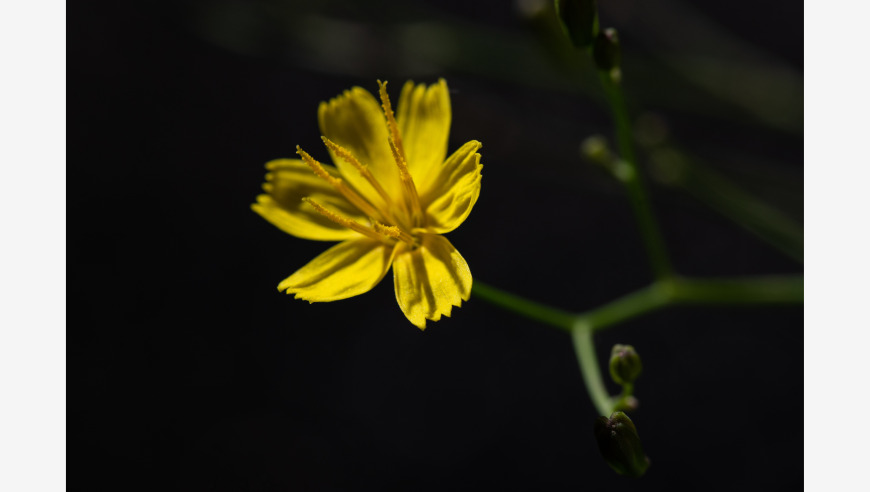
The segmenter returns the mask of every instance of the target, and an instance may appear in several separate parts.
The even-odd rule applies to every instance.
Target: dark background
[[[802,307],[676,309],[659,312],[613,328],[595,339],[602,360],[614,343],[631,343],[641,352],[645,369],[636,389],[641,408],[632,415],[653,465],[640,481],[618,477],[600,460],[591,431],[596,413],[584,389],[568,335],[473,299],[422,333],[407,322],[396,304],[389,277],[368,294],[336,303],[311,305],[276,292],[276,284],[329,246],[288,236],[250,211],[269,159],[292,156],[297,143],[324,160],[315,114],[318,103],[356,84],[374,92],[377,78],[390,80],[394,99],[405,79],[431,83],[443,76],[450,85],[454,117],[449,151],[471,138],[484,142],[482,196],[468,220],[449,236],[479,280],[548,304],[578,311],[595,307],[647,284],[651,276],[626,197],[616,182],[577,153],[584,137],[613,131],[592,71],[555,30],[548,2],[456,1],[223,1],[93,2],[70,5],[68,16],[69,184],[69,484],[77,490],[794,490],[803,482]],[[650,176],[653,199],[676,267],[683,274],[710,276],[802,272],[802,247],[789,255],[752,232],[752,226],[728,216],[728,182],[801,228],[803,207],[802,10],[793,1],[765,0],[740,9],[725,1],[602,1],[602,25],[619,27],[624,50],[625,85],[632,110],[639,118],[640,157]],[[674,179],[681,166],[703,170],[701,179]]]

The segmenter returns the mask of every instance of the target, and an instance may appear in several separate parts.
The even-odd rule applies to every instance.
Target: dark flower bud
[[[592,44],[598,32],[598,21],[596,0],[555,0],[555,4],[556,12],[563,29],[576,47],[585,47]]]
[[[644,453],[634,424],[624,412],[614,412],[609,419],[603,416],[596,419],[594,426],[594,431],[600,453],[611,468],[618,473],[633,478],[638,478],[642,476],[650,465],[650,461]]]
[[[642,371],[641,359],[632,346],[628,345],[622,345],[616,344],[612,349],[609,367],[612,379],[619,385],[633,384]]]
[[[620,67],[620,45],[617,31],[613,28],[608,28],[599,32],[593,46],[593,58],[597,67],[601,70],[609,72]]]

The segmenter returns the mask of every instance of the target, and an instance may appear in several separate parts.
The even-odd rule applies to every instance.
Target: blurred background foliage
[[[652,3],[624,1],[601,2],[601,18],[624,31],[625,60],[632,103],[641,112],[637,130],[653,178],[660,185],[685,191],[799,260],[802,256],[802,191],[797,154],[765,152],[762,142],[774,138],[796,147],[803,130],[802,65],[799,23],[784,24],[754,11],[746,12],[737,25],[724,26],[716,20],[721,8],[714,4],[668,0]],[[448,72],[515,88],[526,88],[604,103],[590,61],[570,48],[557,24],[552,1],[520,0],[500,4],[459,2],[325,2],[239,1],[195,2],[191,18],[191,29],[204,39],[238,54],[275,60],[314,71],[365,80],[382,77],[434,79]],[[668,118],[694,126],[700,120],[711,125],[696,132],[678,126],[685,138],[672,139]],[[579,115],[556,110],[546,116],[568,131]],[[546,146],[534,146],[539,160],[562,167],[565,154],[553,155]],[[555,125],[535,125],[542,134],[526,136],[526,141],[546,142]],[[757,138],[725,140],[721,134],[738,129]],[[792,6],[776,13],[798,18],[802,12]]]
[[[70,473],[70,482],[92,490],[631,490],[792,490],[802,482],[802,311],[796,307],[668,310],[629,322],[596,336],[599,359],[605,362],[613,343],[630,343],[643,355],[644,371],[634,390],[641,406],[632,416],[653,466],[636,483],[615,475],[599,457],[591,427],[596,414],[583,386],[568,336],[473,300],[422,333],[408,324],[397,307],[389,278],[367,295],[335,303],[310,305],[275,293],[276,284],[327,246],[286,236],[250,211],[269,159],[292,156],[297,143],[324,161],[316,120],[317,104],[356,84],[374,92],[377,78],[389,80],[393,98],[406,78],[428,83],[446,77],[454,106],[450,150],[473,138],[484,143],[482,196],[466,222],[449,236],[479,280],[548,304],[578,311],[595,307],[649,283],[651,275],[623,187],[598,166],[583,159],[580,146],[592,134],[612,140],[612,124],[592,66],[568,46],[548,1],[322,0],[184,0],[164,2],[97,1],[69,6],[69,218],[70,318],[82,321],[69,331],[69,353],[79,366],[70,371],[70,441],[84,461]],[[623,82],[635,122],[640,162],[650,178],[652,199],[678,273],[705,276],[801,273],[803,266],[803,13],[798,3],[776,0],[754,2],[609,0],[600,2],[602,27],[617,27],[623,48]]]
[[[248,55],[274,57],[309,69],[367,79],[387,72],[400,77],[430,76],[456,71],[511,83],[594,96],[586,69],[578,66],[555,23],[552,2],[545,0],[516,0],[510,8],[495,8],[491,3],[470,4],[466,2],[230,1],[198,3],[193,21],[195,30],[206,39],[232,51]],[[752,21],[750,11],[743,22],[763,33],[752,36],[769,42],[776,38],[785,53],[777,53],[754,44],[716,22],[716,6],[669,0],[651,5],[627,0],[601,3],[602,17],[625,30],[634,49],[625,52],[634,77],[650,83],[636,85],[635,96],[644,106],[661,105],[753,123],[792,134],[802,131],[802,93],[801,60],[792,50],[802,36],[801,31],[785,32],[764,22]],[[784,13],[795,16],[800,10]]]

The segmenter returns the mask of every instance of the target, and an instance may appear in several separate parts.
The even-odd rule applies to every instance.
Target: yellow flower
[[[268,162],[264,195],[259,195],[252,209],[281,230],[300,238],[339,242],[280,283],[278,289],[310,302],[328,302],[363,294],[378,284],[392,266],[396,299],[405,316],[420,329],[425,329],[426,319],[437,321],[469,298],[472,280],[467,263],[443,234],[453,231],[466,219],[479,196],[481,179],[480,142],[470,141],[446,158],[451,112],[447,83],[442,79],[428,87],[407,82],[403,87],[395,116],[386,91],[386,83],[379,82],[381,104],[367,91],[357,86],[328,102],[321,102],[318,114],[323,141],[335,166],[320,163],[297,146],[298,159],[280,159]]]

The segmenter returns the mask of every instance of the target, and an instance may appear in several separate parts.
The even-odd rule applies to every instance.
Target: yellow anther
[[[374,222],[373,227],[375,231],[389,237],[401,240],[411,245],[414,245],[414,238],[409,234],[397,226],[387,226],[378,222]]]
[[[415,184],[411,175],[408,169],[407,164],[393,141],[391,139],[390,144],[393,156],[399,170],[400,177],[405,193],[411,204],[411,211],[415,225],[419,226],[423,217],[422,208]]]
[[[391,137],[389,142],[394,159],[398,167],[401,179],[406,196],[411,205],[411,213],[414,225],[419,226],[423,218],[422,209],[417,191],[411,175],[408,169],[402,142],[400,134],[386,89],[387,83],[378,80],[380,97],[387,124]]]
[[[341,179],[335,177],[328,173],[321,163],[314,159],[297,145],[297,153],[312,169],[316,175],[324,179],[361,211],[370,217],[375,218],[382,218],[382,215],[366,200],[344,184]]]
[[[395,226],[387,226],[382,224],[376,221],[373,225],[374,230],[379,233],[398,239],[401,234],[401,230]]]
[[[325,145],[336,154],[336,155],[352,165],[363,175],[371,175],[366,166],[359,162],[348,150],[332,141],[325,136],[320,136]]]
[[[347,162],[357,169],[360,173],[372,186],[382,198],[388,208],[393,206],[392,201],[389,196],[381,185],[371,173],[367,167],[361,163],[346,149],[333,142],[326,137],[322,136],[323,143],[338,157]]]
[[[330,220],[342,226],[346,227],[376,240],[382,240],[383,236],[371,228],[358,223],[351,219],[329,210],[309,197],[305,197],[301,199],[314,207],[316,211]]]
[[[386,89],[387,82],[378,81],[379,87],[379,95],[382,103],[382,107],[386,118],[387,123],[392,139],[396,146],[399,154],[404,158],[405,155],[402,142],[395,117],[391,105]]]
[[[301,157],[303,161],[311,167],[315,174],[322,178],[334,186],[340,182],[341,180],[331,175],[323,168],[322,164],[313,158],[307,153],[301,149],[301,147],[296,145],[297,153]]]

